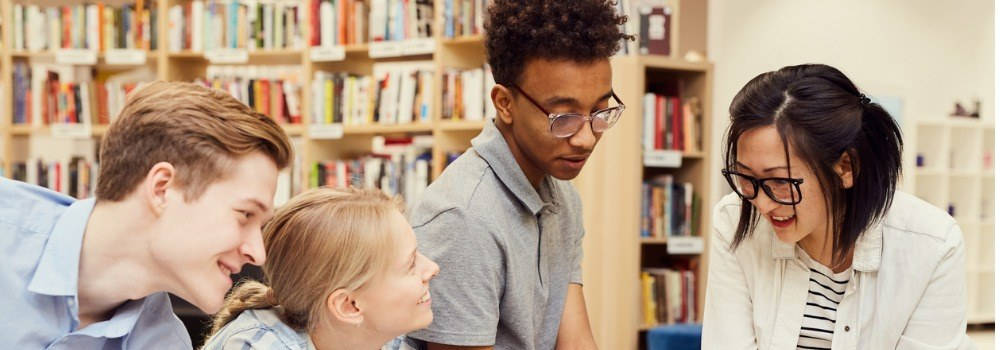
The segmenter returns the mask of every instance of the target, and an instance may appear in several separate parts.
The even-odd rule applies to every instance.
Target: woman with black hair
[[[816,64],[792,66],[757,76],[743,87],[730,106],[731,123],[726,140],[723,175],[735,192],[716,204],[704,320],[703,348],[712,349],[951,349],[972,347],[966,333],[964,246],[961,232],[954,219],[938,208],[896,189],[901,166],[902,140],[898,126],[884,109],[864,96],[845,75],[833,67]]]

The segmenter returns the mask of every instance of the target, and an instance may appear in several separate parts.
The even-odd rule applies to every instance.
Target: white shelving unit
[[[994,208],[995,203],[994,150],[995,140],[994,123],[990,120],[948,118],[941,120],[917,121],[913,136],[908,144],[915,145],[917,151],[904,161],[904,177],[909,177],[906,190],[938,207],[950,212],[959,224],[965,238],[966,256],[968,324],[994,323],[995,319],[994,306],[995,275],[994,260],[995,225]]]

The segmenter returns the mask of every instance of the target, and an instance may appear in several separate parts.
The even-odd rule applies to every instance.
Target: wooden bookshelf
[[[580,176],[573,181],[583,200],[585,230],[583,270],[588,311],[598,346],[604,349],[637,349],[648,325],[641,325],[638,297],[643,246],[663,247],[668,241],[639,238],[641,189],[644,171],[641,148],[643,95],[649,82],[666,77],[680,77],[691,94],[701,98],[703,108],[702,151],[683,154],[683,166],[675,171],[678,177],[693,184],[702,198],[700,234],[704,237],[709,226],[709,185],[718,175],[709,170],[713,142],[710,132],[712,65],[662,57],[618,56],[612,58],[614,90],[628,108],[619,123],[604,136]],[[288,134],[302,141],[300,152],[303,165],[329,159],[350,157],[370,151],[372,137],[390,135],[431,135],[433,139],[431,178],[439,176],[444,169],[448,153],[465,151],[487,121],[442,120],[442,71],[451,68],[475,68],[485,64],[485,38],[481,35],[446,38],[441,36],[443,25],[443,6],[440,0],[435,2],[434,51],[429,54],[371,59],[372,44],[344,45],[345,60],[314,63],[310,56],[311,48],[249,51],[247,65],[295,65],[300,67],[302,79],[302,125],[281,125]],[[341,139],[318,139],[310,136],[311,80],[314,72],[325,71],[372,75],[376,62],[431,60],[435,68],[431,122],[425,124],[344,126]],[[12,124],[12,61],[51,60],[52,53],[11,52],[11,11],[14,0],[0,0],[0,16],[5,19],[0,34],[0,156],[5,174],[11,174],[13,161],[25,161],[25,146],[33,137],[50,133],[48,129]],[[159,48],[147,53],[147,64],[152,67],[157,79],[169,81],[189,81],[205,76],[209,64],[204,52],[170,52],[167,37],[169,8],[186,0],[157,1]],[[699,259],[698,312],[702,310],[707,259],[701,254],[684,258]],[[107,126],[93,126],[92,137],[96,141],[107,132]],[[186,317],[197,317],[198,311],[185,309]],[[21,3],[41,3],[48,0],[16,0]],[[110,69],[98,64],[97,69]]]

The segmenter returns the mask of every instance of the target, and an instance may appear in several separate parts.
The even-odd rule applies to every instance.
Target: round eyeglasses
[[[610,94],[619,105],[596,111],[587,116],[576,113],[550,113],[519,87],[515,85],[512,87],[522,94],[533,104],[540,110],[548,116],[549,122],[549,130],[552,135],[558,138],[566,138],[576,134],[583,126],[585,122],[590,122],[593,133],[601,133],[611,128],[616,123],[623,113],[625,106],[614,92]]]

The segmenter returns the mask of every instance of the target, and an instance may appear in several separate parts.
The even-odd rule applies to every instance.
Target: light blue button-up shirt
[[[173,313],[168,296],[165,292],[156,293],[139,300],[128,301],[117,309],[109,320],[95,323],[79,330],[78,301],[78,275],[83,236],[87,221],[96,204],[94,198],[80,201],[37,186],[0,178],[0,349],[192,349],[190,339],[182,323]]]

